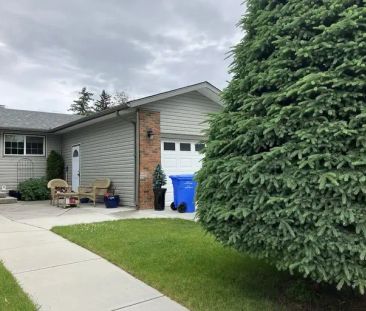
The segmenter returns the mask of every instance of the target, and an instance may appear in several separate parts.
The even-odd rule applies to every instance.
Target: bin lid
[[[187,180],[193,180],[194,178],[194,174],[181,174],[177,175],[170,175],[169,177],[172,179]]]

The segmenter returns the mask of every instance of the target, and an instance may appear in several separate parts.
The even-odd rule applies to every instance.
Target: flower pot
[[[120,196],[118,195],[112,195],[114,196],[107,195],[109,196],[104,196],[104,201],[106,208],[117,208],[119,206],[120,200]]]
[[[165,206],[165,196],[167,189],[163,188],[155,188],[154,190],[153,188],[154,194],[154,209],[160,211],[164,210]]]

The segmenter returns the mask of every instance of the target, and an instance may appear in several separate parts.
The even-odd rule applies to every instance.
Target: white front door
[[[167,190],[165,202],[167,207],[174,201],[173,192],[173,188],[171,180],[169,177],[170,175],[183,174],[193,174],[197,172],[201,167],[201,161],[203,156],[199,152],[204,146],[197,141],[163,140],[161,144],[161,159],[162,167],[164,171],[167,176],[167,184],[166,186]]]
[[[80,145],[77,145],[72,147],[72,190],[76,192],[78,191],[78,188],[80,184]]]

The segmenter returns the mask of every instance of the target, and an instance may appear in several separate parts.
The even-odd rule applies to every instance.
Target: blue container
[[[181,203],[185,203],[187,207],[186,212],[191,213],[195,212],[195,191],[197,183],[194,179],[194,174],[185,174],[183,175],[176,175],[168,176],[171,178],[173,185],[174,201],[175,207],[178,207]]]
[[[115,195],[113,196],[104,196],[104,201],[106,208],[114,208],[118,207],[120,200],[120,199],[119,195]]]

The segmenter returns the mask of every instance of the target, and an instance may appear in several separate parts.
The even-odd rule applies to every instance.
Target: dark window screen
[[[164,150],[173,151],[175,151],[175,143],[173,142],[164,142]]]
[[[189,143],[180,143],[180,151],[191,151],[191,144]]]

